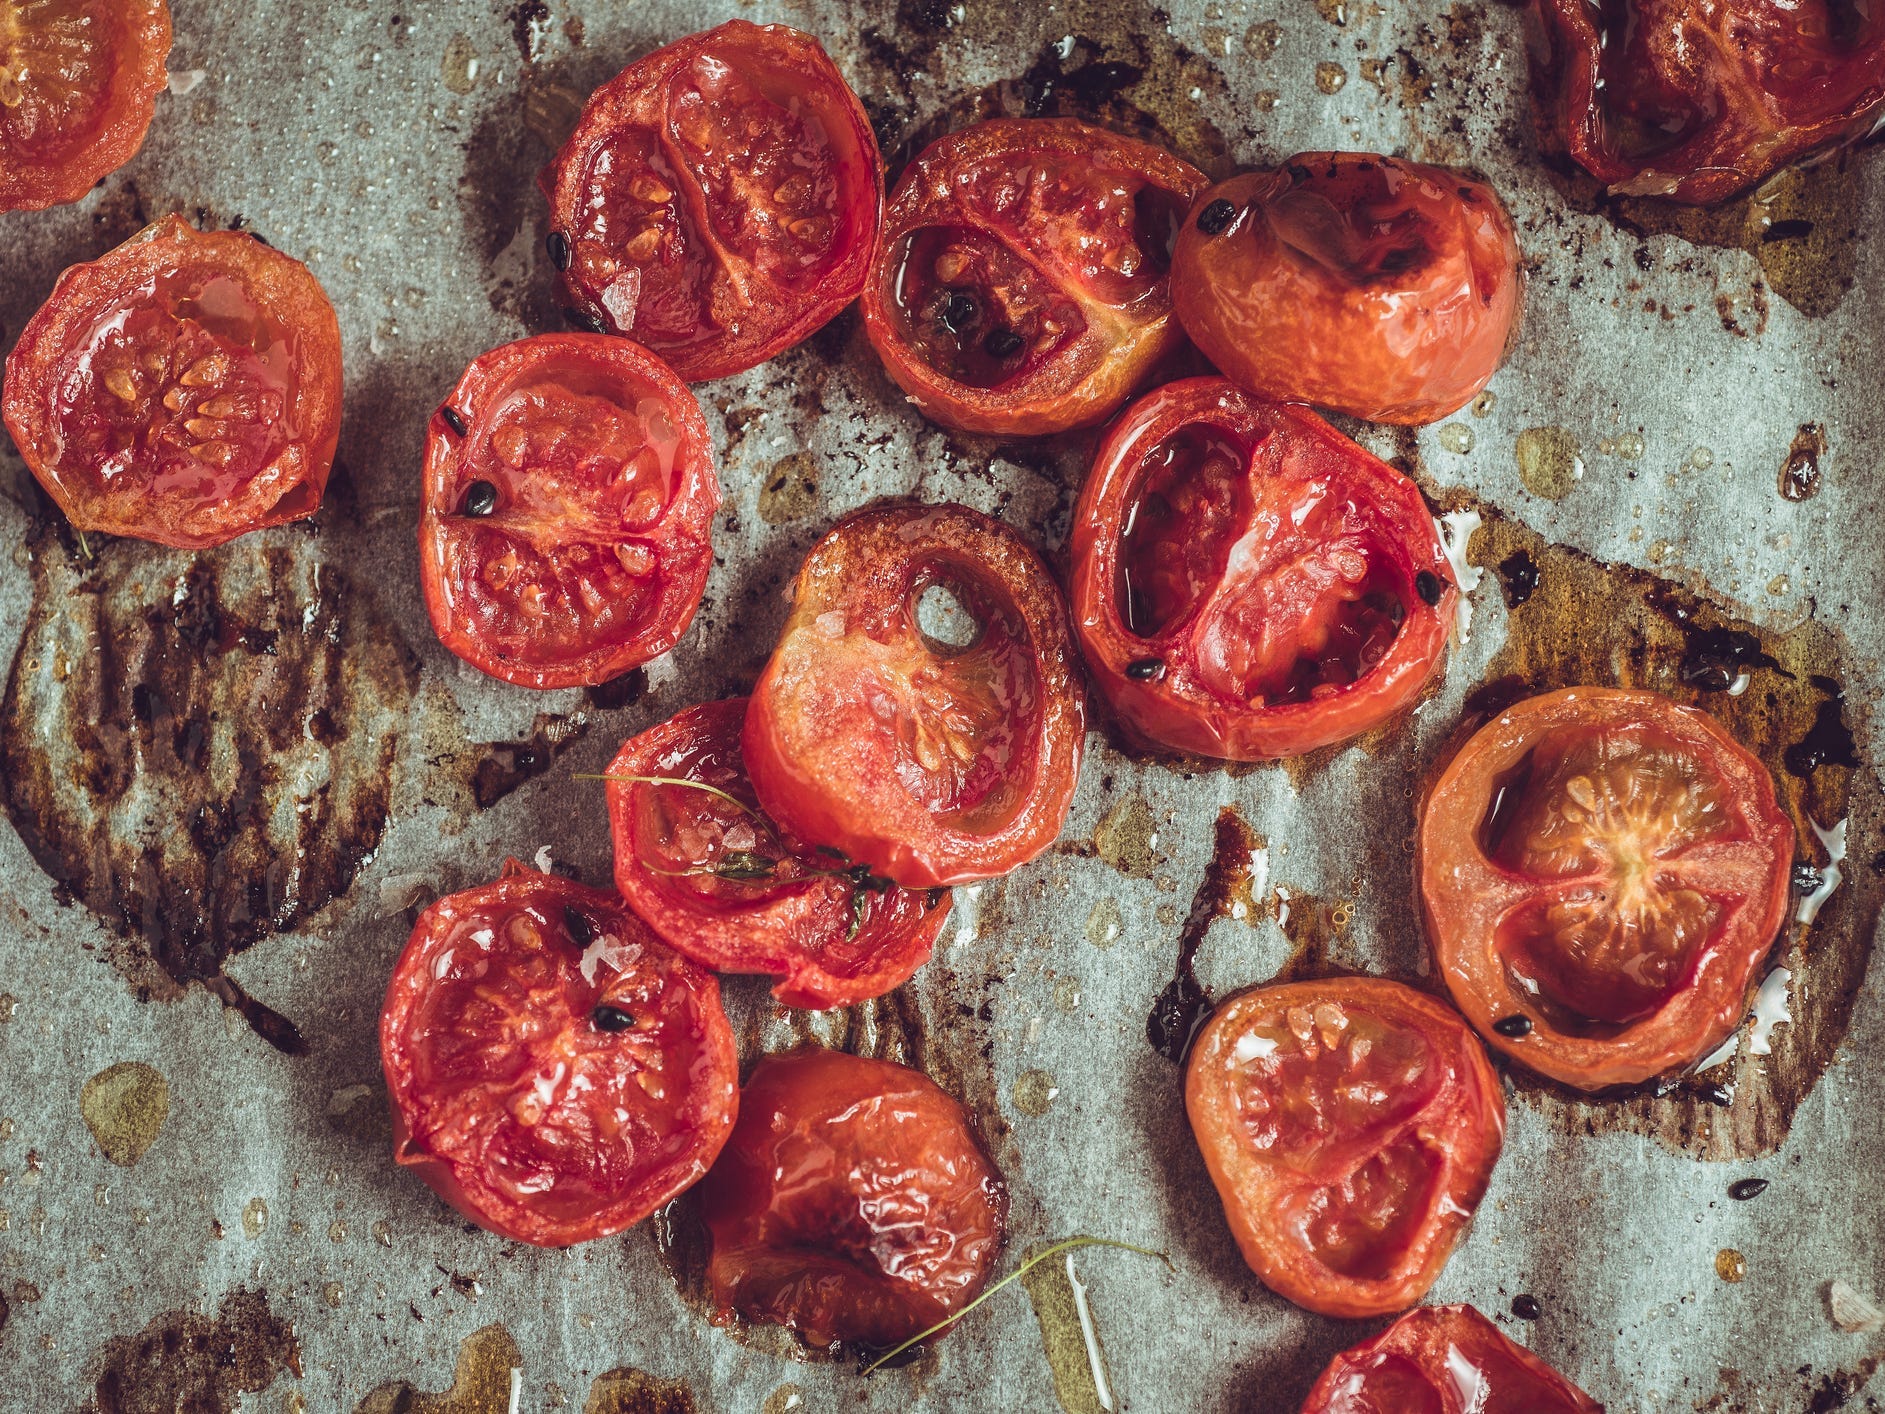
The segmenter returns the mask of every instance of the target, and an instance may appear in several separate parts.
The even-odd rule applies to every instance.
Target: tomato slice
[[[1139,399],[1109,430],[1097,451],[1074,514],[1072,609],[1088,667],[1114,712],[1131,731],[1157,746],[1222,758],[1253,761],[1293,755],[1357,736],[1410,706],[1444,659],[1457,593],[1434,523],[1415,484],[1303,409],[1258,401],[1221,379],[1199,378],[1168,384]]]
[[[173,37],[167,0],[15,0],[0,8],[0,211],[35,209],[81,200],[99,180],[127,163],[141,147],[153,117],[156,95],[167,86],[166,63]]]
[[[342,384],[339,328],[333,308],[307,267],[244,233],[196,231],[174,214],[93,262],[68,267],[5,361],[4,420],[29,468],[76,527],[187,548],[214,546],[250,531],[312,516],[320,505],[338,438]]]
[[[1092,424],[1108,417],[1184,338],[1172,317],[1169,276],[1172,235],[1206,179],[1201,172],[1156,147],[1068,119],[988,120],[937,140],[904,171],[886,210],[884,235],[861,302],[867,334],[890,374],[928,418],[968,431],[1036,435]]]
[[[1885,107],[1885,9],[1836,0],[1533,0],[1541,43],[1532,66],[1547,140],[1618,194],[1667,197],[1691,204],[1710,204],[1740,192],[1782,167],[1873,132]]]
[[[1447,765],[1425,801],[1418,833],[1420,887],[1429,936],[1443,978],[1461,1010],[1490,1044],[1542,1075],[1587,1090],[1640,1082],[1691,1064],[1719,1045],[1740,1021],[1758,968],[1786,920],[1794,833],[1765,768],[1708,715],[1653,692],[1576,687],[1522,701],[1483,726]]]
[[[1232,998],[1215,1012],[1195,1042],[1187,1068],[1186,1104],[1193,1130],[1245,1260],[1268,1287],[1300,1306],[1335,1317],[1363,1317],[1401,1310],[1417,1302],[1437,1278],[1484,1193],[1504,1139],[1504,1092],[1479,1043],[1455,1012],[1431,998],[1383,978],[1340,978],[1259,988]]]
[[[633,338],[657,352],[690,383],[722,377],[753,367],[809,336],[858,295],[867,275],[884,197],[881,161],[873,132],[858,100],[817,40],[792,28],[735,20],[668,45],[631,65],[592,95],[575,130],[542,180],[551,205],[551,251],[578,319]]]
[[[747,700],[733,699],[694,706],[626,742],[610,767],[608,793],[618,889],[639,915],[679,952],[715,970],[779,975],[773,994],[783,1005],[819,1009],[850,1004],[887,994],[926,963],[951,903],[946,890],[916,891],[898,887],[785,834],[758,808],[740,747]]]
[[[742,738],[746,767],[760,804],[787,831],[910,888],[928,888],[1003,875],[1052,844],[1070,807],[1084,739],[1084,717],[1064,605],[1046,566],[1014,532],[987,516],[958,505],[892,505],[853,513],[816,545],[798,575],[792,614],[750,701]],[[958,642],[931,637],[918,622],[919,600],[940,588],[974,625]]]
[[[478,669],[519,686],[550,688],[600,684],[668,651],[694,618],[712,561],[711,527],[720,499],[709,432],[692,394],[661,361],[631,342],[591,334],[536,336],[503,346],[476,359],[428,425],[424,506],[419,531],[424,593],[435,630],[448,648]]]
[[[563,1246],[620,1232],[677,1196],[705,1174],[731,1132],[737,1107],[737,1057],[715,979],[666,947],[615,896],[509,861],[496,882],[441,898],[422,914],[390,981],[381,1021],[381,1052],[394,1115],[395,1156],[466,1217],[501,1236],[545,1246]]]
[[[1492,187],[1450,169],[1364,153],[1305,153],[1271,171],[1240,174],[1204,193],[1178,236],[1173,258],[1172,297],[1178,317],[1193,341],[1230,379],[1263,398],[1312,403],[1376,421],[1412,424],[1434,421],[1468,403],[1490,380],[1512,340],[1521,302],[1519,251],[1511,219]]]
[[[880,1348],[897,1345],[950,1316],[981,1292],[1002,1247],[1007,1203],[1003,1179],[985,1154],[962,1107],[923,1074],[890,1062],[812,1048],[762,1059],[741,1091],[740,1117],[724,1152],[699,1189],[699,1208],[712,1240],[707,1282],[722,1317],[786,1326],[820,1348],[839,1340]]]
[[[1303,1404],[1301,1414],[1603,1414],[1603,1407],[1540,1358],[1509,1339],[1470,1305],[1425,1307],[1408,1313],[1379,1335],[1335,1356]]]

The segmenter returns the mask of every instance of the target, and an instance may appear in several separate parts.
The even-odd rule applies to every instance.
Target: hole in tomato
[[[1163,188],[1144,186],[1134,194],[1134,239],[1145,260],[1140,270],[1153,279],[1170,270],[1172,251],[1179,231],[1188,212],[1188,205],[1178,195]]]
[[[1302,1223],[1303,1237],[1321,1262],[1334,1271],[1356,1280],[1380,1280],[1394,1273],[1424,1223],[1439,1176],[1440,1158],[1412,1133],[1376,1153],[1340,1183],[1317,1190],[1306,1202]]]
[[[904,340],[925,364],[955,382],[986,390],[1033,371],[1084,332],[1087,323],[1077,304],[1061,293],[1043,274],[986,233],[963,227],[924,227],[905,237],[895,263],[893,302],[899,316]]]
[[[1231,549],[1251,516],[1251,500],[1244,471],[1246,456],[1243,446],[1223,429],[1196,422],[1183,427],[1155,447],[1143,464],[1139,494],[1124,516],[1119,559],[1119,612],[1130,632],[1150,639],[1181,620],[1222,581]]]
[[[948,657],[972,647],[980,640],[982,628],[976,616],[949,585],[935,582],[921,590],[915,601],[915,621],[927,647],[938,656]]]

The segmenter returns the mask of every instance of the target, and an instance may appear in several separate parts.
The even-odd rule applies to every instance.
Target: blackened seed
[[[1222,197],[1208,203],[1199,214],[1195,223],[1198,230],[1208,236],[1219,236],[1230,226],[1236,214],[1236,209],[1232,202]]]
[[[949,297],[942,312],[941,322],[950,333],[959,333],[973,323],[978,313],[978,306],[973,297],[961,292],[954,292]]]
[[[1423,602],[1433,607],[1439,603],[1443,593],[1443,581],[1431,571],[1423,570],[1416,575],[1415,584],[1416,590]]]
[[[1722,1107],[1728,1106],[1732,1099],[1730,1092],[1721,1083],[1710,1083],[1699,1087],[1695,1091],[1696,1097],[1706,1103]]]
[[[597,1028],[605,1032],[616,1033],[632,1028],[635,1023],[633,1015],[624,1009],[608,1004],[600,1004],[592,1012],[592,1021]]]
[[[999,359],[1005,359],[1021,349],[1024,341],[1020,335],[1010,328],[1000,327],[990,332],[983,341],[983,347],[990,356]]]
[[[1793,869],[1792,882],[1794,889],[1800,892],[1810,894],[1816,892],[1821,884],[1821,876],[1817,867],[1801,862],[1796,862]]]
[[[546,240],[547,249],[554,266],[559,271],[566,271],[571,263],[571,247],[568,238],[560,231],[553,230],[548,233]]]
[[[1512,1314],[1521,1320],[1534,1321],[1540,1318],[1542,1308],[1538,1300],[1529,1294],[1521,1294],[1514,1298],[1511,1304]]]
[[[467,487],[463,503],[463,514],[475,517],[489,516],[496,507],[498,492],[494,484],[484,480],[475,480]]]
[[[929,889],[926,894],[925,911],[932,910],[939,906],[949,891],[947,889],[938,887]]]
[[[1533,1028],[1532,1019],[1522,1014],[1514,1014],[1496,1020],[1493,1024],[1493,1029],[1502,1036],[1509,1038],[1520,1038],[1529,1034]]]
[[[455,434],[460,437],[467,436],[469,429],[468,424],[463,415],[450,405],[445,405],[440,410],[441,417]]]
[[[1736,1181],[1729,1186],[1728,1191],[1730,1198],[1736,1201],[1746,1201],[1758,1196],[1769,1187],[1769,1180],[1761,1178],[1747,1178]]]
[[[563,915],[566,929],[572,941],[578,946],[586,949],[594,938],[595,930],[587,916],[573,906],[565,906]]]
[[[605,334],[610,331],[600,318],[586,311],[571,307],[566,307],[561,311],[567,322],[586,331],[597,334]]]
[[[1131,679],[1141,681],[1157,679],[1162,677],[1166,669],[1165,661],[1156,657],[1147,657],[1135,660],[1127,664],[1125,671],[1126,676]]]

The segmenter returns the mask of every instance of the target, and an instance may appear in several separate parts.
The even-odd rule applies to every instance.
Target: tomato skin
[[[497,881],[441,898],[422,914],[390,980],[380,1027],[382,1059],[394,1117],[395,1155],[464,1216],[504,1238],[562,1247],[620,1232],[676,1197],[706,1173],[731,1132],[738,1106],[737,1057],[715,979],[668,949],[612,895],[509,861]],[[612,1032],[593,1019],[611,1006],[631,1015],[633,1024]]]
[[[659,353],[689,383],[725,377],[758,365],[809,336],[851,302],[863,288],[881,217],[884,175],[875,137],[860,103],[816,39],[789,27],[734,20],[675,42],[633,63],[592,95],[577,126],[541,182],[550,201],[553,230],[569,245],[561,286],[578,313]],[[769,195],[755,196],[744,188],[763,183]]]
[[[542,689],[600,684],[660,655],[680,640],[696,612],[712,562],[711,527],[721,499],[707,425],[692,394],[657,357],[625,339],[560,333],[518,340],[478,357],[428,424],[424,496],[419,532],[424,594],[437,635],[459,658],[508,683]],[[496,488],[495,507],[475,515],[470,497],[479,484]],[[467,428],[461,435],[446,410]]]
[[[908,888],[932,888],[1006,874],[1053,844],[1070,808],[1084,742],[1084,713],[1064,604],[1047,568],[1021,538],[999,522],[960,505],[893,504],[865,509],[842,519],[809,554],[798,576],[792,613],[750,700],[743,734],[744,759],[757,797],[769,815],[797,838],[825,845]],[[936,583],[949,587],[983,625],[978,640],[952,654],[930,647],[915,624],[916,599]]]
[[[820,1348],[840,1340],[876,1347],[894,1346],[944,1319],[976,1296],[988,1280],[1004,1240],[1007,1200],[1004,1182],[983,1150],[961,1106],[921,1073],[893,1063],[810,1047],[760,1060],[741,1093],[741,1117],[720,1159],[698,1189],[699,1210],[712,1238],[707,1280],[721,1317],[784,1325]]]
[[[1271,171],[1240,174],[1203,193],[1179,233],[1173,257],[1172,298],[1179,320],[1195,344],[1229,379],[1262,398],[1319,405],[1378,422],[1417,424],[1433,421],[1462,407],[1486,386],[1511,342],[1521,303],[1519,252],[1512,222],[1492,188],[1453,170],[1364,153],[1304,153]]]
[[[1443,661],[1458,596],[1437,530],[1417,486],[1303,408],[1260,402],[1223,379],[1197,378],[1164,385],[1137,401],[1109,428],[1097,451],[1074,514],[1072,612],[1089,670],[1117,718],[1133,733],[1157,747],[1250,762],[1295,755],[1357,736],[1411,706]],[[1170,580],[1175,560],[1187,578],[1180,600],[1153,623],[1134,624],[1137,566],[1156,588]],[[1152,508],[1179,507],[1165,537],[1140,554],[1134,536],[1158,534]],[[1317,661],[1330,681],[1304,687],[1295,676]],[[1159,485],[1161,467],[1191,466],[1178,481]],[[1419,591],[1424,581],[1436,598],[1430,605]]]
[[[1418,1301],[1436,1280],[1483,1195],[1503,1144],[1504,1090],[1478,1041],[1456,1013],[1433,998],[1383,978],[1339,978],[1254,988],[1222,1004],[1199,1034],[1188,1061],[1185,1096],[1190,1122],[1244,1259],[1268,1287],[1302,1307],[1336,1318],[1360,1318],[1402,1310]],[[1373,1084],[1366,1104],[1346,1096],[1343,1085]],[[1424,1191],[1411,1194],[1408,1186],[1424,1177]],[[1405,1180],[1383,1199],[1397,1176]]]
[[[1707,714],[1653,692],[1573,687],[1518,702],[1481,727],[1441,772],[1423,806],[1417,838],[1418,875],[1426,927],[1438,970],[1460,1010],[1490,1045],[1538,1074],[1587,1091],[1634,1084],[1687,1067],[1713,1050],[1740,1024],[1759,969],[1787,918],[1794,833],[1764,767]],[[1531,1022],[1525,1035],[1506,1037],[1493,1024],[1516,1015]],[[1579,827],[1578,816],[1603,821],[1602,834]],[[1576,801],[1595,786],[1595,805]]]
[[[30,469],[76,527],[191,549],[218,545],[250,531],[309,517],[319,509],[338,439],[342,384],[339,328],[333,307],[305,265],[242,232],[198,232],[173,214],[96,260],[67,268],[6,359],[4,422]]]
[[[890,375],[929,419],[962,431],[1038,436],[1097,423],[1110,415],[1184,339],[1172,315],[1167,272],[1169,229],[1208,182],[1201,172],[1154,146],[1067,119],[988,120],[941,138],[919,155],[900,178],[886,210],[883,236],[861,304],[866,332]],[[936,306],[972,291],[976,313],[957,330],[937,324]],[[987,343],[1003,329],[1023,340],[1010,355],[993,359]],[[1057,175],[1051,190],[1041,178]]]

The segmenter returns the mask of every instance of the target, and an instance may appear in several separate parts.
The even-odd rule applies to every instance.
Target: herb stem
[[[577,773],[572,778],[579,780],[600,780],[612,782],[684,787],[700,790],[724,800],[751,817],[765,821],[759,811],[725,791],[704,782],[681,778],[601,773]]]

